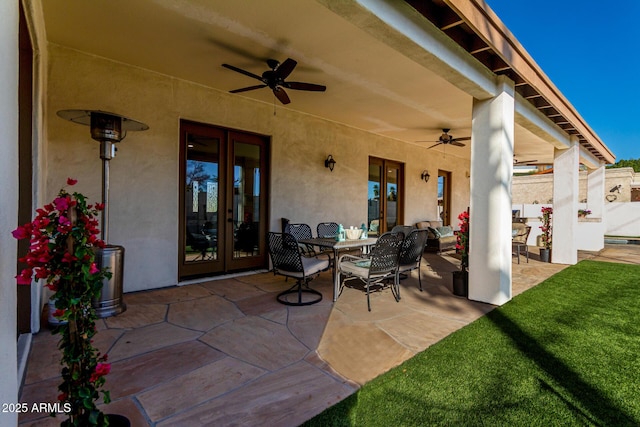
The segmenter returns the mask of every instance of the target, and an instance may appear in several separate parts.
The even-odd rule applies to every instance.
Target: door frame
[[[386,191],[387,185],[387,169],[390,167],[398,169],[397,198],[399,201],[396,206],[396,221],[397,225],[404,225],[405,184],[405,180],[404,163],[393,160],[370,156],[368,164],[368,168],[372,165],[379,165],[381,168],[379,219],[380,222],[378,232],[381,234],[391,230],[387,230],[387,215],[388,211]]]
[[[201,277],[212,276],[253,269],[265,268],[267,264],[266,239],[269,216],[270,148],[271,140],[268,136],[187,120],[180,120],[179,162],[178,226],[178,281]],[[217,214],[217,229],[218,259],[195,263],[185,264],[186,231],[186,216],[185,211],[186,183],[187,146],[186,134],[199,132],[220,139],[218,154],[218,188],[219,202],[223,201],[223,206],[219,206]],[[234,171],[233,144],[236,140],[260,145],[261,154],[260,159],[261,180],[260,185],[260,211],[258,253],[254,256],[244,257],[240,259],[233,259],[234,241],[236,237],[227,238],[233,235],[233,226],[228,224],[228,220],[234,221],[229,215],[228,208],[233,206],[233,185]]]
[[[442,225],[451,225],[451,187],[451,178],[452,174],[450,171],[440,170],[439,168],[438,173],[438,182],[441,176],[444,180],[443,191],[443,215],[440,219],[442,220]]]

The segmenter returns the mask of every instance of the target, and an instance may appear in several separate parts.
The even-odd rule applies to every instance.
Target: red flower
[[[54,199],[53,204],[54,204],[56,209],[61,212],[65,211],[69,208],[70,204],[70,199],[69,195],[64,197],[61,196]]]
[[[71,178],[67,178],[67,184],[71,186],[75,185],[78,181],[75,179]]]
[[[26,224],[23,226],[19,226],[16,230],[12,231],[12,233],[13,237],[19,240],[27,238],[29,238],[31,234],[31,228],[30,224]]]
[[[57,398],[58,400],[63,402],[67,400],[68,398],[68,394],[66,393],[60,393]]]
[[[59,318],[63,316],[64,314],[64,310],[58,309],[57,309],[52,313],[53,317]]]
[[[70,263],[74,261],[77,261],[77,257],[76,257],[68,252],[65,252],[64,257],[63,255],[62,262],[65,263]]]
[[[103,204],[105,203],[96,203],[95,206],[96,210],[101,211],[103,210],[105,205]]]
[[[111,365],[107,363],[97,363],[94,373],[92,373],[89,381],[91,382],[95,382],[96,381],[101,377],[106,375],[110,373]]]
[[[22,270],[20,274],[16,276],[17,282],[17,284],[24,285],[30,285],[32,281],[33,270],[31,268],[27,268]]]
[[[54,282],[48,283],[45,285],[44,286],[54,292],[57,292],[58,290],[58,282],[56,281]]]
[[[91,274],[95,274],[99,272],[100,271],[97,267],[95,263],[96,262],[92,263],[91,264],[89,272]]]

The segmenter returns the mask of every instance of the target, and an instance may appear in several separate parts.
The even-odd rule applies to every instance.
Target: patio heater
[[[143,131],[149,128],[146,124],[112,113],[96,110],[62,110],[57,112],[59,117],[80,124],[90,126],[91,138],[100,142],[100,157],[102,161],[102,202],[104,206],[101,218],[101,238],[106,243],[103,249],[96,249],[96,263],[100,269],[106,267],[113,274],[110,279],[104,279],[100,298],[94,300],[93,305],[99,318],[104,318],[119,314],[127,310],[122,298],[123,284],[124,247],[117,245],[108,244],[109,222],[109,162],[115,156],[117,149],[115,144],[125,138],[127,131]]]

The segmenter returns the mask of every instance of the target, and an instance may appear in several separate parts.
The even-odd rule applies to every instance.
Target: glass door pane
[[[386,169],[386,223],[386,230],[389,231],[398,224],[399,188],[399,169],[389,165]]]
[[[249,257],[260,255],[259,235],[261,214],[261,160],[260,156],[261,150],[259,145],[235,141],[234,145],[233,176],[233,205],[232,209],[234,244],[233,253],[233,259]]]
[[[438,173],[438,213],[438,217],[443,223],[443,225],[451,225],[450,208],[450,172],[439,170]]]
[[[220,139],[209,136],[204,136],[188,133],[186,137],[187,141],[186,170],[186,185],[184,201],[185,217],[184,263],[201,263],[219,260],[218,241],[218,203],[220,199],[219,176]]]
[[[380,230],[381,207],[382,169],[382,165],[376,163],[372,160],[370,160],[369,170],[368,187],[368,228],[370,234],[378,234]]]

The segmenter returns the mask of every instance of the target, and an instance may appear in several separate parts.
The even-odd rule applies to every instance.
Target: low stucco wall
[[[596,251],[603,249],[604,245],[604,238],[607,221],[603,218],[586,217],[588,218],[578,218],[577,232],[575,236],[577,250]],[[538,237],[542,233],[540,228],[542,224],[540,217],[542,207],[551,207],[554,205],[548,204],[515,204],[511,206],[514,211],[518,210],[518,215],[522,218],[526,218],[526,224],[532,227],[527,241],[527,245],[534,246],[538,245]],[[583,203],[578,205],[578,209],[587,209],[587,205]]]
[[[89,128],[59,119],[55,112],[65,109],[97,109],[121,114],[148,124],[150,129],[144,132],[131,132],[118,146],[117,156],[111,161],[110,226],[110,242],[126,247],[124,292],[175,285],[177,281],[178,248],[179,122],[184,119],[252,132],[271,136],[270,230],[279,230],[281,217],[315,226],[318,222],[332,220],[349,225],[365,223],[367,212],[368,159],[371,155],[405,163],[405,224],[437,216],[437,182],[435,175],[438,169],[452,171],[452,212],[462,212],[469,204],[469,162],[447,153],[446,157],[423,146],[408,144],[293,111],[278,106],[275,114],[273,104],[259,102],[65,48],[51,44],[49,54],[46,120],[48,137],[44,151],[46,168],[39,172],[45,176],[43,192],[45,200],[53,197],[69,175],[80,180],[76,188],[97,202],[101,197],[101,164],[97,142],[89,137]],[[324,167],[324,159],[331,153],[338,163],[332,173]],[[427,168],[434,178],[427,183],[420,180],[420,173]]]
[[[512,186],[513,204],[536,204],[551,203],[553,198],[553,174],[545,174],[543,175],[537,175],[515,176],[513,180]],[[623,168],[605,169],[605,198],[608,203],[614,203],[627,202],[631,201],[631,185],[635,179],[635,173],[631,167]],[[581,171],[579,175],[579,189],[578,200],[588,204],[587,195],[587,185],[588,171]],[[619,190],[610,191],[620,185]]]
[[[636,202],[631,202],[627,203],[612,203],[605,205],[605,216],[606,222],[605,233],[608,235],[615,236],[638,237],[640,236],[640,203]]]

